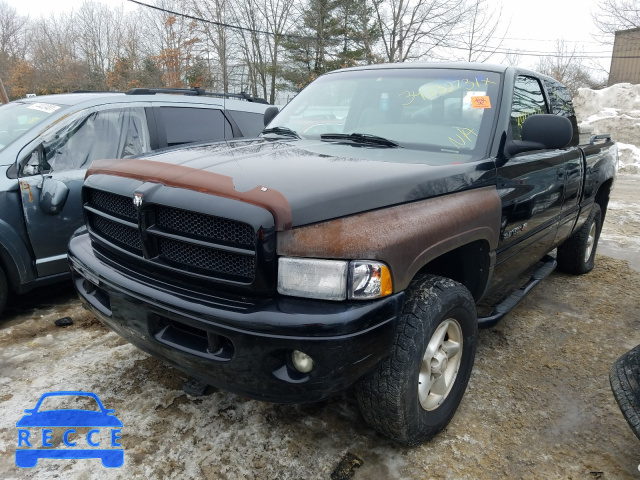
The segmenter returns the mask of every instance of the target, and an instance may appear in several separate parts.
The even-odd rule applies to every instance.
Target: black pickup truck
[[[581,146],[572,102],[565,87],[553,79],[524,69],[480,64],[378,64],[341,70],[319,77],[278,113],[267,109],[262,138],[186,147],[134,159],[95,162],[82,187],[86,227],[75,234],[68,247],[72,273],[80,298],[107,326],[140,348],[208,384],[257,399],[282,403],[318,401],[354,386],[363,417],[377,430],[403,444],[416,445],[429,439],[445,427],[461,402],[473,366],[479,327],[493,326],[539,281],[556,267],[576,275],[590,271],[616,172],[617,148],[608,135],[594,137]],[[495,293],[531,267],[537,268],[522,287],[501,299]],[[496,303],[479,316],[477,305],[496,295]]]

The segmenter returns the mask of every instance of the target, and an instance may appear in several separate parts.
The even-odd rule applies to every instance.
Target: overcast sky
[[[506,24],[510,23],[510,28],[502,45],[502,49],[517,49],[522,55],[521,65],[532,67],[537,60],[536,55],[555,52],[557,39],[564,39],[571,48],[577,44],[579,50],[591,57],[606,57],[597,59],[601,66],[608,70],[610,64],[611,48],[597,43],[591,35],[598,33],[593,23],[591,13],[596,11],[598,0],[537,0],[528,4],[519,1],[502,0],[502,21]],[[82,0],[5,0],[21,14],[36,18],[50,13],[80,8]],[[126,0],[100,0],[104,3],[115,6],[123,4],[128,11],[141,8]],[[496,1],[496,6],[501,3]],[[502,58],[496,58],[497,62]]]

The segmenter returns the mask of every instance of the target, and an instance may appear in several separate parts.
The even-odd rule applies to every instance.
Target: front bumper
[[[401,312],[404,296],[402,292],[379,300],[364,302],[332,302],[277,296],[273,298],[246,298],[214,293],[207,295],[160,281],[111,262],[93,249],[87,233],[80,232],[70,239],[69,256],[74,284],[81,300],[104,324],[136,346],[196,378],[218,388],[261,400],[283,403],[301,403],[321,400],[349,388],[389,353],[397,317]],[[298,371],[292,366],[291,355],[292,350],[302,351],[314,359],[314,368],[307,374]]]

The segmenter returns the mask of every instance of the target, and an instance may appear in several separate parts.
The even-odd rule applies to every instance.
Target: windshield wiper
[[[366,144],[379,146],[392,147],[392,148],[401,146],[397,142],[375,135],[363,133],[340,134],[331,133],[329,134],[321,134],[320,137],[323,141],[330,141],[334,140],[350,142],[358,144]]]
[[[260,133],[265,134],[273,134],[290,137],[297,138],[302,138],[295,131],[287,127],[278,126],[270,128],[265,129]]]

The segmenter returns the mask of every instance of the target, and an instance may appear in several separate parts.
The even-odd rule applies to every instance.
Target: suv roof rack
[[[210,96],[224,98],[237,98],[252,102],[264,104],[268,104],[267,100],[260,98],[251,96],[245,92],[238,94],[227,93],[209,92],[199,87],[195,87],[191,88],[133,88],[124,93],[128,95],[154,95],[158,93],[180,94],[192,96]]]
[[[74,94],[81,93],[123,93],[118,91],[100,90],[74,90],[70,93]]]

